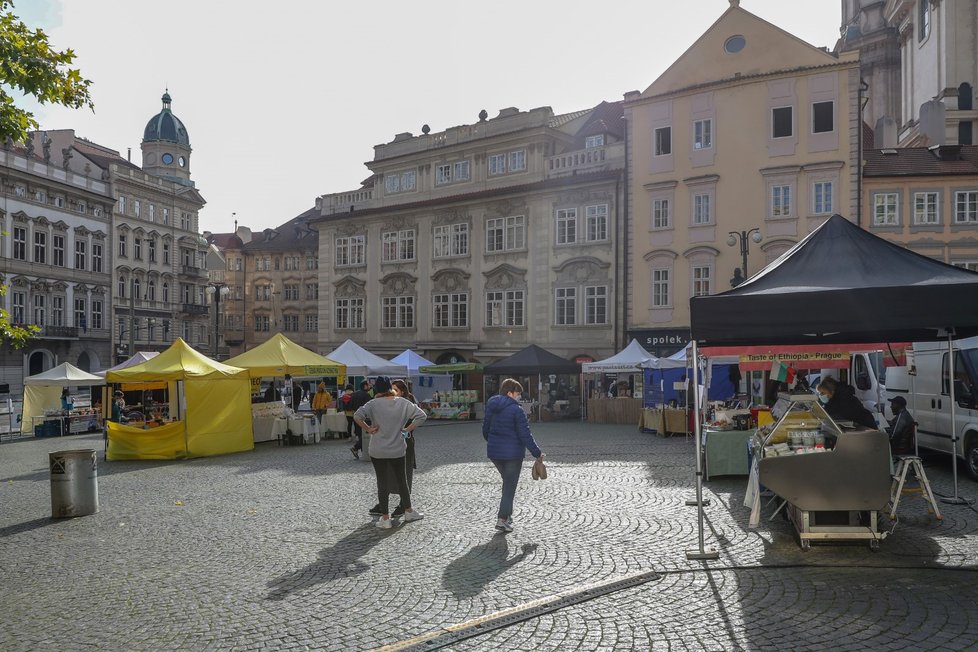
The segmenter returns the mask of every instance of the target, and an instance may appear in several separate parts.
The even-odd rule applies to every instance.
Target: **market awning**
[[[295,343],[280,333],[276,333],[262,344],[226,361],[226,364],[247,369],[251,377],[280,377],[286,374],[301,377],[341,377],[346,375],[346,365],[313,352]]]
[[[886,366],[898,366],[905,363],[905,351],[910,343],[863,343],[850,345],[784,345],[703,347],[698,351],[706,358],[729,357],[738,357],[741,371],[753,371],[770,369],[773,362],[779,362],[792,367],[802,369],[848,368],[853,353],[882,351]]]
[[[483,370],[483,365],[479,363],[465,362],[467,363],[460,363],[433,365],[423,365],[417,368],[420,373],[432,374],[480,372]]]

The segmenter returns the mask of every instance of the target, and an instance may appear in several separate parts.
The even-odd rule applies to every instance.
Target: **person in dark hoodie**
[[[483,423],[483,436],[487,443],[487,455],[499,472],[503,482],[501,499],[497,516],[496,529],[503,532],[513,532],[512,512],[516,490],[527,448],[536,459],[543,459],[543,454],[531,434],[527,417],[518,401],[522,394],[523,389],[519,381],[509,378],[501,382],[499,394],[487,401]]]
[[[351,399],[346,409],[355,413],[358,409],[370,401],[372,397],[368,391],[370,384],[366,381],[362,381],[359,390],[355,392],[351,395]],[[363,448],[363,429],[354,417],[354,432],[356,440],[350,450],[353,455],[354,459],[359,459],[359,455]]]
[[[831,376],[827,376],[822,379],[817,388],[819,399],[828,415],[836,420],[846,420],[862,426],[875,429],[878,425],[871,412],[865,408],[856,396],[854,390],[851,385],[840,382]]]

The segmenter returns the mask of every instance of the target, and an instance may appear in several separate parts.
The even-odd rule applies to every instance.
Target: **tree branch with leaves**
[[[36,98],[41,104],[58,104],[73,108],[94,107],[89,91],[91,81],[83,78],[79,70],[71,67],[76,55],[71,49],[59,51],[52,48],[44,30],[30,28],[13,13],[13,2],[9,0],[0,0],[0,142],[9,138],[16,142],[25,141],[30,131],[39,127],[33,113],[16,106],[7,89],[17,89]]]

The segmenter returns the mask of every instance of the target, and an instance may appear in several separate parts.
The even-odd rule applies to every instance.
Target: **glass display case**
[[[772,410],[777,420],[773,425],[759,429],[752,443],[753,459],[748,495],[751,512],[750,526],[757,527],[760,513],[760,488],[764,487],[781,498],[781,506],[796,529],[802,549],[807,550],[814,540],[867,540],[874,551],[885,536],[879,529],[878,514],[889,502],[890,479],[890,453],[888,437],[884,432],[835,421],[827,414],[813,394],[784,396]]]

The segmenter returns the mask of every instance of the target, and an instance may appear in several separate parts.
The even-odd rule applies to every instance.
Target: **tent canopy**
[[[134,459],[175,459],[213,455],[250,450],[253,446],[249,371],[212,360],[194,350],[179,337],[167,350],[140,364],[106,373],[108,382],[167,382],[172,404],[178,405],[179,420],[148,430],[113,422],[107,424],[108,447],[106,455],[109,460]]]
[[[111,383],[150,381],[170,381],[194,379],[222,380],[248,376],[248,370],[224,364],[210,359],[193,349],[182,338],[177,338],[173,344],[165,351],[143,363],[106,373],[106,380]]]
[[[658,368],[683,365],[680,363],[674,364],[665,359],[657,358],[641,346],[637,339],[633,339],[623,350],[612,356],[603,360],[582,364],[583,373],[638,373],[643,367]]]
[[[529,374],[579,374],[581,370],[581,364],[560,357],[536,345],[530,345],[508,357],[485,366],[483,371],[487,374],[502,375]]]
[[[69,387],[101,385],[105,385],[105,379],[81,370],[67,362],[65,362],[49,370],[24,379],[24,385]]]
[[[258,346],[226,361],[227,365],[244,368],[248,370],[251,377],[276,377],[283,376],[287,373],[296,376],[344,376],[346,372],[345,365],[313,352],[295,343],[281,333],[277,333]]]
[[[97,372],[94,374],[104,378],[107,371],[113,371],[126,368],[140,364],[158,355],[158,352],[149,351],[151,352],[137,352],[126,360],[108,369]]]
[[[900,342],[943,339],[942,329],[954,327],[957,338],[978,335],[978,273],[945,264],[910,251],[859,228],[841,216],[835,214],[796,245],[737,288],[715,295],[693,297],[690,301],[692,337],[702,346],[732,346],[762,343],[773,344]]]
[[[351,340],[347,339],[344,343],[329,353],[326,357],[346,366],[346,375],[351,376],[364,376],[381,375],[404,376],[409,375],[406,365],[393,363],[367,351]]]
[[[410,349],[407,349],[399,355],[391,359],[390,363],[403,365],[407,367],[409,375],[418,375],[421,366],[430,366],[435,364]]]

